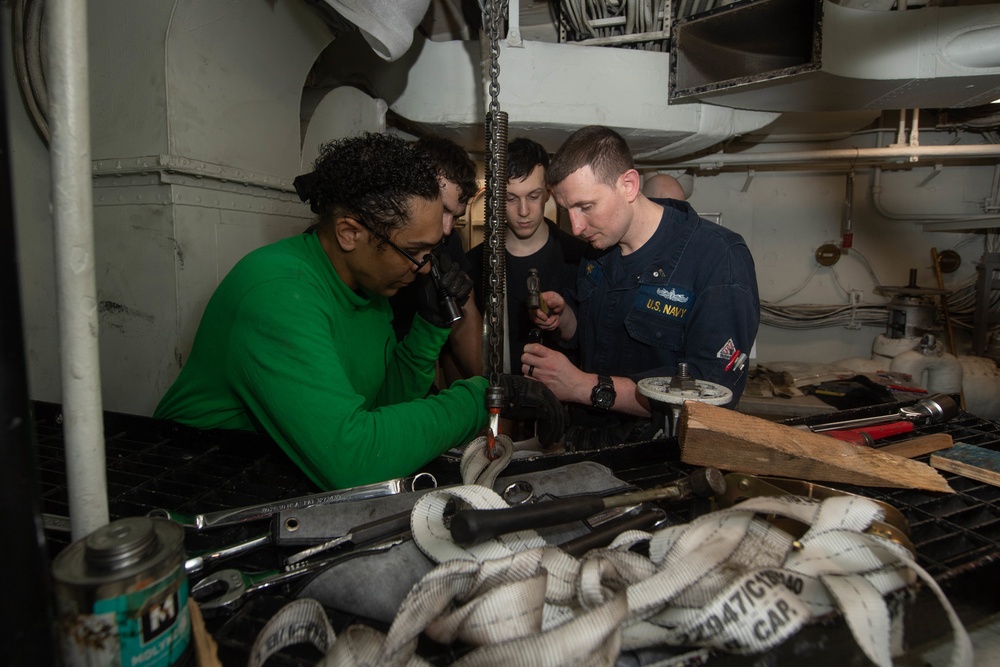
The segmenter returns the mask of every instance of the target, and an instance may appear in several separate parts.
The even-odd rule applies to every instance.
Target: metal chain
[[[484,57],[484,67],[488,69],[490,99],[485,128],[486,144],[486,175],[487,185],[485,201],[486,215],[484,234],[484,274],[486,278],[484,300],[484,355],[486,375],[492,386],[497,386],[503,367],[504,333],[504,308],[505,274],[507,114],[499,110],[499,48],[502,21],[507,11],[507,0],[490,0],[488,12],[484,18],[489,45],[488,57]]]

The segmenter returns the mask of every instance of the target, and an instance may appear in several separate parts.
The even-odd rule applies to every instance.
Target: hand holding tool
[[[900,409],[897,413],[821,424],[807,427],[814,432],[849,429],[904,420],[924,424],[940,423],[951,419],[957,416],[959,412],[959,406],[948,394],[935,394],[918,401],[912,405]]]
[[[505,533],[534,528],[558,525],[582,519],[608,509],[657,500],[678,501],[693,497],[707,497],[725,493],[725,478],[717,468],[703,468],[672,484],[647,490],[604,497],[589,495],[571,497],[495,510],[459,510],[451,519],[449,529],[456,544],[463,546],[471,546]]]

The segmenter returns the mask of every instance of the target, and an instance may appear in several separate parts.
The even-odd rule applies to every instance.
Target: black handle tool
[[[568,554],[580,558],[590,550],[607,546],[619,535],[629,530],[647,530],[666,518],[666,512],[657,508],[640,511],[636,514],[627,514],[597,527],[588,533],[560,544],[559,547]]]
[[[463,317],[462,310],[458,304],[457,299],[449,294],[443,282],[437,257],[431,252],[430,259],[430,271],[432,280],[438,292],[438,296],[441,312],[445,322],[449,325],[461,320]]]
[[[699,469],[675,483],[647,490],[605,497],[584,495],[501,509],[471,509],[458,511],[451,519],[449,529],[453,540],[460,546],[471,546],[505,533],[533,528],[548,527],[583,519],[608,509],[657,500],[677,501],[695,497],[706,497],[723,494],[726,489],[725,478],[718,469],[710,467]]]

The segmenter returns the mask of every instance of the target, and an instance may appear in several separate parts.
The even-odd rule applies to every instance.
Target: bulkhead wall
[[[180,369],[189,352],[203,310],[214,289],[236,261],[252,249],[303,230],[312,216],[295,195],[291,182],[300,171],[300,112],[303,84],[317,57],[334,35],[303,0],[260,1],[104,0],[89,4],[90,84],[94,178],[94,216],[102,383],[105,409],[149,415]]]

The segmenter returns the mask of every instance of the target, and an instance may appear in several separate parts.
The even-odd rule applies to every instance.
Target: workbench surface
[[[200,432],[158,420],[108,412],[105,419],[109,496],[112,519],[145,514],[159,507],[192,514],[305,495],[318,491],[267,437],[237,432]],[[949,496],[908,490],[842,488],[893,504],[907,517],[920,564],[939,582],[967,625],[1000,613],[1000,488],[946,473],[957,493]],[[643,489],[681,478],[691,468],[679,463],[675,439],[625,445],[608,450],[570,453],[513,462],[505,474],[518,474],[590,459],[607,466],[622,480]],[[238,611],[206,619],[224,665],[245,665],[249,648],[266,621],[295,595],[294,586],[278,587],[252,597]],[[822,658],[817,664],[865,664],[843,620],[837,616],[810,625],[768,655],[768,664],[802,664],[812,656]],[[35,406],[42,511],[53,515],[68,515],[60,406],[38,402]],[[949,632],[937,602],[925,590],[908,592],[899,598],[906,607],[907,636],[930,640]],[[1000,425],[964,413],[946,424],[919,427],[915,435],[945,431],[959,441],[1000,450]],[[252,536],[261,526],[246,525],[217,531],[188,534],[186,546],[191,551],[222,546]],[[268,665],[313,665],[319,657],[315,649],[298,646],[273,657]],[[435,664],[448,664],[463,653],[462,647],[444,647],[422,640],[418,653]],[[458,459],[443,456],[427,466],[441,485],[459,483]],[[235,565],[245,569],[273,569],[283,556],[271,548],[241,558]],[[751,658],[690,652],[690,664],[733,665],[751,664]],[[385,626],[331,610],[330,617],[337,631],[356,621],[384,630]],[[68,545],[67,533],[46,530],[50,558]],[[867,416],[878,410],[891,413],[898,405],[840,412],[836,419]],[[641,664],[650,656],[622,655],[618,664]],[[822,415],[788,420],[789,424],[832,420]],[[665,655],[685,655],[684,648],[664,648]],[[679,524],[689,519],[679,511],[673,518]]]

